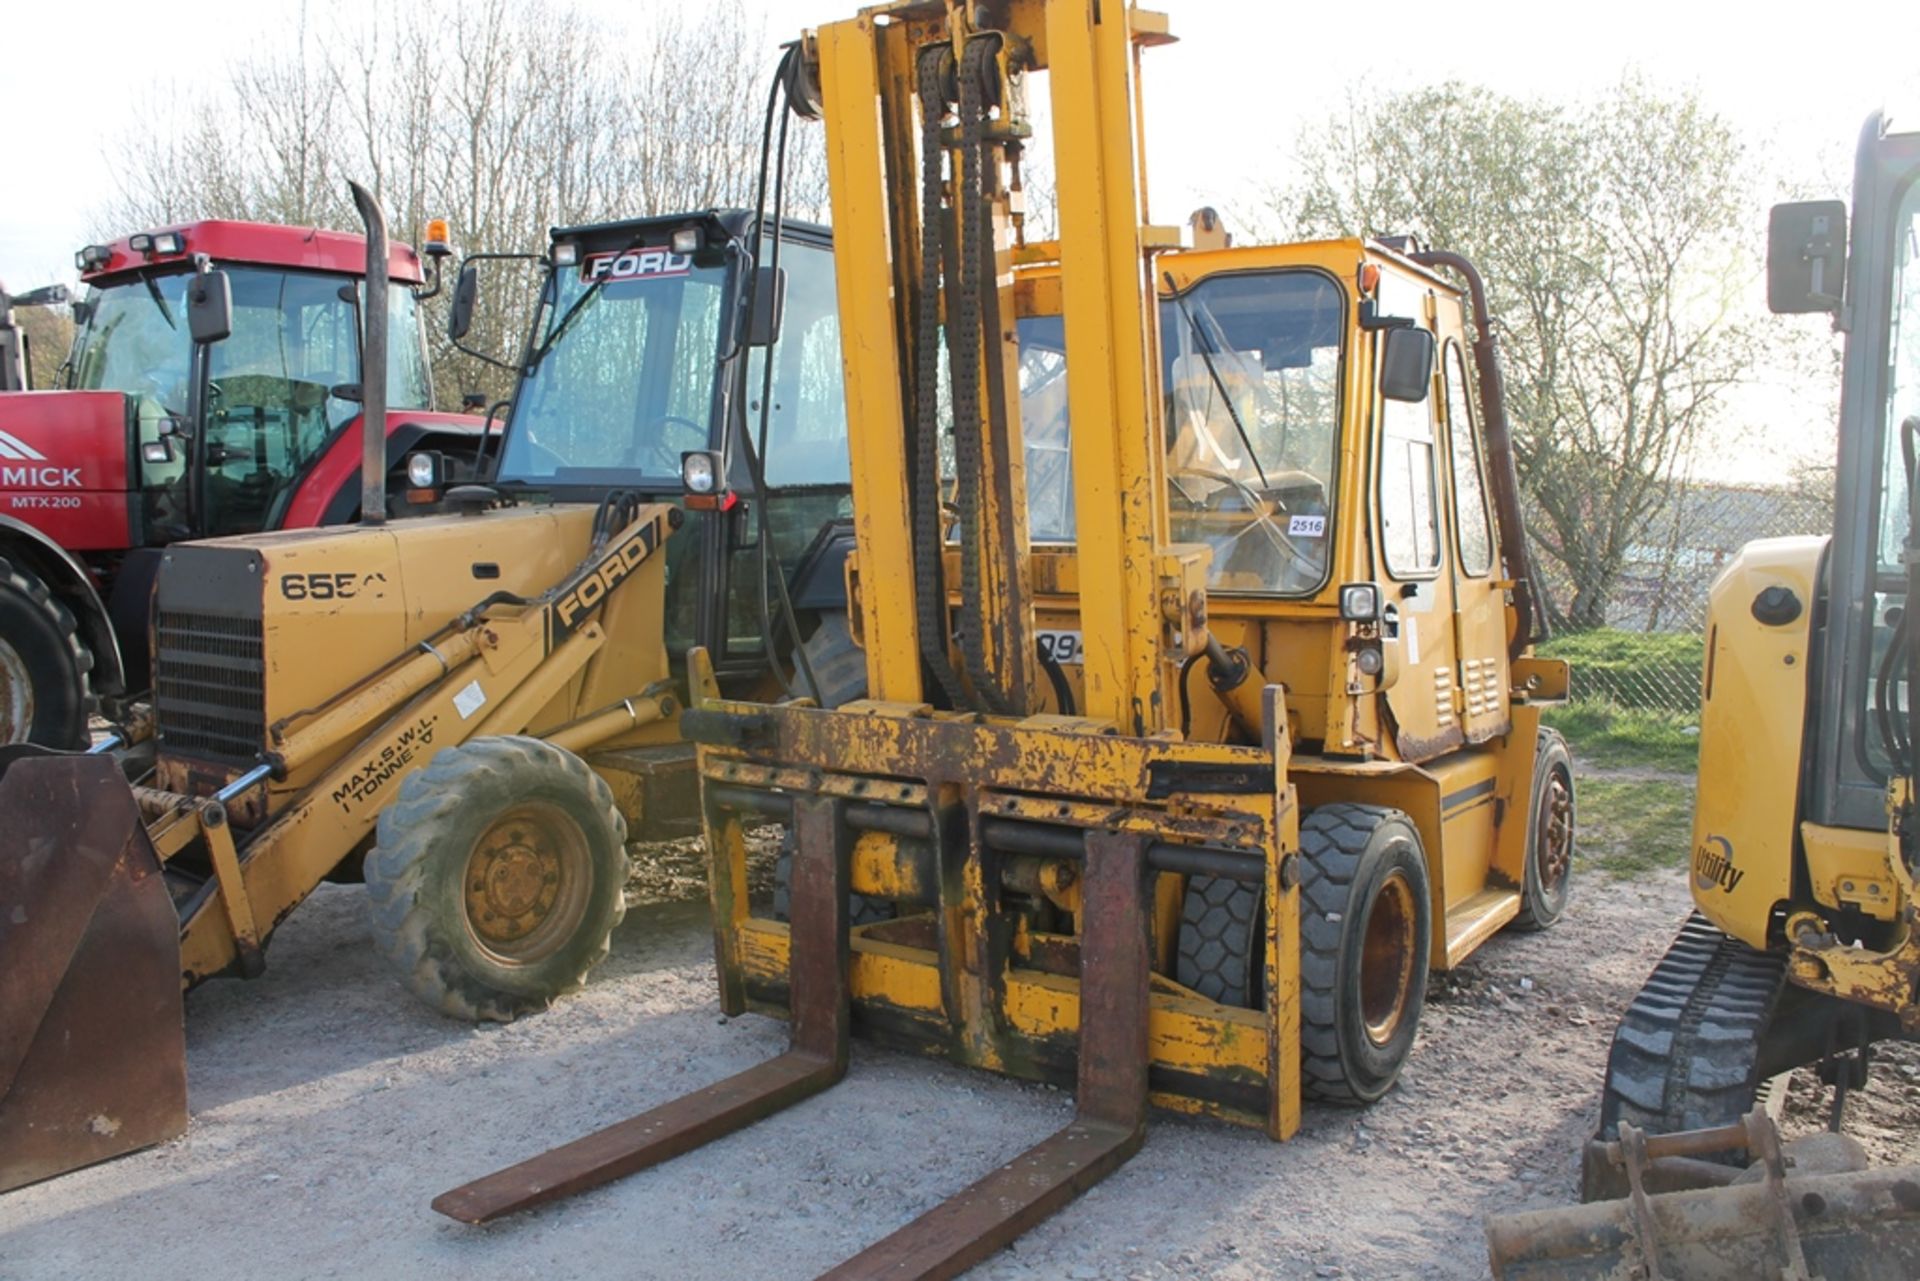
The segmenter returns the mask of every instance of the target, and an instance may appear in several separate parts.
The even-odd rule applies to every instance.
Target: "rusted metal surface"
[[[0,1051],[0,1192],[151,1145],[185,1132],[187,1117],[178,917],[117,762],[107,757],[69,756],[18,761],[0,778],[0,812],[9,815],[8,842],[0,854]]]
[[[956,1276],[994,1254],[1123,1164],[1140,1147],[1146,1131],[1150,896],[1146,884],[1146,837],[1089,831],[1086,837],[1086,910],[1081,943],[1082,969],[1076,1117],[1068,1126],[881,1241],[823,1275],[822,1281],[929,1281]]]
[[[1794,1145],[1784,1149],[1771,1119],[1758,1109],[1737,1125],[1654,1136],[1622,1124],[1620,1141],[1591,1144],[1587,1157],[1623,1168],[1629,1193],[1623,1198],[1558,1209],[1494,1217],[1486,1225],[1492,1271],[1499,1280],[1634,1278],[1644,1281],[1716,1281],[1766,1277],[1790,1281],[1891,1281],[1920,1276],[1920,1167],[1812,1172],[1810,1160],[1789,1174]],[[1699,1171],[1712,1186],[1665,1192],[1650,1191],[1657,1177],[1668,1183]],[[1755,1159],[1751,1169],[1713,1165],[1697,1157],[1740,1150]]]
[[[436,1197],[431,1208],[459,1221],[480,1224],[595,1187],[657,1164],[740,1129],[834,1084],[844,1075],[848,1057],[847,868],[850,839],[837,802],[806,797],[793,805],[797,842],[792,871],[793,937],[791,977],[793,1019],[790,1051],[737,1075]]]

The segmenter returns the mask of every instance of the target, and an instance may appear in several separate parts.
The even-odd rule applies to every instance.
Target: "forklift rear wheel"
[[[39,577],[0,558],[0,744],[33,743],[62,750],[87,746],[87,673],[92,665],[91,655],[80,642],[75,618]]]
[[[1370,1104],[1390,1090],[1412,1048],[1426,990],[1431,927],[1427,863],[1417,830],[1404,812],[1379,806],[1339,803],[1319,806],[1302,819],[1300,832],[1305,865],[1301,883],[1301,1028],[1304,1094],[1322,1101],[1350,1105]]]
[[[1521,910],[1513,924],[1518,931],[1536,931],[1552,926],[1563,916],[1569,899],[1576,830],[1576,808],[1571,756],[1562,736],[1555,730],[1542,728],[1538,734]]]
[[[589,970],[607,955],[611,932],[624,916],[624,886],[628,876],[624,821],[605,782],[576,755],[535,738],[485,737],[442,752],[404,783],[395,802],[380,817],[376,844],[364,863],[375,938],[413,992],[429,1005],[462,1019],[506,1021],[548,1005],[554,997],[583,985]]]

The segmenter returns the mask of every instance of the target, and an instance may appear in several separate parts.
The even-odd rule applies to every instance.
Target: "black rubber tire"
[[[792,861],[794,856],[794,839],[792,831],[783,833],[775,865],[772,916],[775,921],[788,922],[790,918]],[[896,911],[891,901],[858,893],[849,893],[849,924],[862,925],[895,919]]]
[[[94,658],[80,640],[75,617],[38,576],[8,560],[0,559],[0,644],[10,648],[30,687],[30,701],[21,705],[19,726],[4,698],[0,696],[0,744],[23,741],[60,749],[80,749],[88,745],[88,717],[91,703],[87,680]]]
[[[1301,819],[1303,870],[1301,882],[1301,1025],[1303,1094],[1319,1101],[1351,1106],[1369,1104],[1389,1091],[1411,1051],[1426,991],[1431,933],[1430,896],[1426,860],[1417,829],[1404,812],[1374,805],[1335,803],[1315,808]],[[1398,1015],[1386,1040],[1377,1043],[1366,1031],[1361,959],[1372,915],[1394,874],[1404,878],[1412,926],[1412,965],[1396,988]]]
[[[625,915],[624,887],[629,875],[625,823],[604,780],[572,753],[531,737],[483,737],[444,751],[403,783],[394,802],[379,817],[376,842],[363,863],[375,940],[413,994],[445,1014],[472,1021],[506,1021],[546,1007],[554,998],[583,984],[590,970],[608,955],[610,934]],[[469,922],[463,883],[475,843],[505,812],[530,803],[543,804],[571,823],[584,843],[590,875],[578,921],[538,956],[509,959],[483,945]]]
[[[1264,959],[1261,935],[1264,917],[1264,894],[1261,886],[1217,877],[1191,876],[1187,881],[1175,959],[1175,981],[1221,1004],[1242,1008],[1258,1008],[1263,1000]]]
[[[830,709],[867,696],[866,652],[854,642],[845,614],[834,613],[824,616],[802,646],[810,668],[820,685],[820,692],[814,695],[820,706]],[[805,674],[803,669],[797,676],[796,688],[807,689]]]
[[[1524,866],[1521,909],[1511,928],[1529,933],[1549,928],[1563,916],[1569,901],[1577,836],[1577,804],[1571,755],[1562,736],[1555,729],[1541,728],[1538,735],[1532,795],[1529,812],[1526,861]],[[1565,863],[1552,885],[1542,885],[1543,860],[1549,844],[1544,829],[1556,784],[1564,788],[1566,834]]]

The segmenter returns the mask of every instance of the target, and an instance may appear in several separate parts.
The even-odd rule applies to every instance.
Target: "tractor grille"
[[[266,730],[262,625],[259,619],[162,610],[156,619],[156,718],[159,743],[166,751],[221,763],[249,765],[255,762],[265,743]]]

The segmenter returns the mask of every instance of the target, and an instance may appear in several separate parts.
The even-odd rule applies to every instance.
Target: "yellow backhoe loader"
[[[668,1159],[834,1084],[847,1068],[850,1034],[1078,1090],[1074,1123],[830,1275],[948,1277],[986,1257],[1126,1160],[1144,1139],[1148,1102],[1292,1136],[1305,1099],[1365,1105],[1390,1089],[1412,1047],[1430,970],[1455,967],[1503,926],[1549,926],[1566,906],[1575,804],[1566,749],[1538,718],[1567,688],[1566,664],[1531,655],[1538,631],[1493,342],[1477,273],[1458,256],[1358,240],[1233,248],[1201,217],[1199,247],[1181,251],[1178,229],[1145,225],[1137,59],[1171,40],[1164,16],[1099,0],[881,4],[806,35],[782,67],[791,103],[826,120],[856,517],[849,614],[865,652],[869,697],[835,709],[725,697],[696,653],[684,731],[698,742],[722,1009],[789,1017],[793,1048],[767,1064],[440,1196],[437,1210],[480,1223]],[[1022,239],[1019,157],[1032,143],[1027,96],[1043,83],[1050,97],[1060,239]],[[791,854],[783,914],[748,900],[745,833],[781,824]]]
[[[1696,910],[1625,1013],[1612,1039],[1597,1136],[1584,1151],[1582,1207],[1503,1216],[1488,1225],[1495,1274],[1514,1278],[1583,1276],[1905,1278],[1920,1276],[1920,1165],[1871,1170],[1843,1142],[1796,1162],[1769,1119],[1762,1093],[1786,1071],[1814,1063],[1834,1089],[1832,1127],[1838,1129],[1848,1092],[1865,1084],[1871,1045],[1920,1034],[1920,839],[1914,793],[1920,643],[1905,611],[1920,595],[1920,503],[1913,486],[1920,435],[1920,132],[1892,132],[1876,114],[1859,139],[1851,215],[1839,200],[1781,205],[1772,210],[1768,254],[1769,303],[1775,312],[1831,314],[1845,341],[1833,535],[1760,541],[1744,547],[1711,589],[1702,690],[1699,775],[1689,879]]]
[[[754,213],[704,214],[557,230],[543,264],[543,293],[486,486],[443,487],[436,457],[407,460],[415,499],[445,503],[453,514],[385,523],[385,453],[368,469],[361,525],[219,539],[168,548],[154,597],[153,768],[130,790],[113,755],[12,749],[0,793],[9,838],[0,865],[0,1191],[137,1148],[185,1128],[182,990],[217,975],[257,976],[271,932],[325,879],[365,878],[374,939],[416,995],[455,1017],[509,1020],[583,981],[624,912],[628,840],[696,812],[691,748],[677,735],[683,683],[667,655],[697,640],[719,655],[727,684],[762,697],[790,655],[809,694],[829,704],[860,690],[843,618],[847,453],[837,377],[831,252],[824,229],[789,223],[758,243]],[[383,423],[385,233],[376,203],[355,188],[369,225],[365,419]],[[478,283],[472,262],[462,273],[456,313],[469,316]],[[784,634],[766,626],[769,594],[791,601]],[[805,636],[793,620],[832,614]]]

